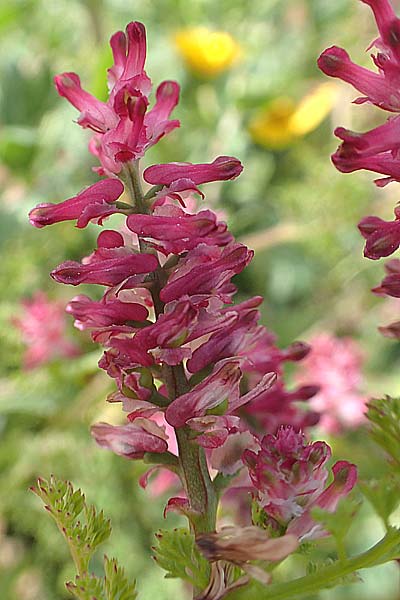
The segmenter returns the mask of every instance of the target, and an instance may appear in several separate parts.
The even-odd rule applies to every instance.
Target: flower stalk
[[[196,535],[214,531],[216,526],[217,496],[209,472],[204,449],[189,438],[190,430],[184,427],[175,429],[179,453],[179,463],[181,470],[184,488],[191,506],[192,514],[190,522]],[[140,179],[139,160],[133,164],[127,166],[123,179],[135,212],[143,214],[150,214],[146,207]],[[163,365],[164,379],[170,402],[189,391],[190,387],[182,364],[175,366]],[[162,266],[154,274],[153,284],[150,289],[155,311],[157,317],[162,313],[164,305],[159,296],[161,287],[160,282],[162,278]],[[139,235],[139,245],[142,251],[149,252],[146,242]]]

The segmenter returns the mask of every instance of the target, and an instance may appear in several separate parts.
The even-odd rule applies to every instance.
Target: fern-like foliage
[[[385,398],[372,400],[368,405],[367,417],[371,424],[370,434],[374,441],[384,449],[390,457],[393,465],[400,474],[400,398],[393,398],[386,396]]]
[[[77,571],[74,582],[67,582],[66,587],[78,600],[133,600],[137,597],[135,583],[130,583],[126,577],[123,569],[118,565],[116,560],[104,556],[104,577],[98,577],[89,573],[89,563],[98,546],[108,539],[111,533],[111,524],[102,511],[98,512],[93,505],[87,505],[84,494],[79,489],[75,490],[70,482],[57,479],[53,474],[48,481],[40,477],[31,489],[43,502],[45,508],[55,521],[60,531],[66,540]]]
[[[210,577],[210,565],[197,548],[194,536],[187,529],[181,528],[170,531],[166,530],[161,530],[156,534],[157,542],[157,546],[153,548],[156,562],[167,572],[165,578],[179,578],[190,583],[194,588],[205,589],[209,583]]]

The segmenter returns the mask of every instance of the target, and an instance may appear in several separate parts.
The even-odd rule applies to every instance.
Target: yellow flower
[[[196,74],[207,77],[213,77],[228,69],[237,60],[241,53],[240,46],[229,33],[221,31],[213,31],[205,27],[195,27],[178,32],[175,36],[175,43],[178,50],[185,61],[189,69]]]
[[[338,89],[334,83],[327,82],[318,85],[296,105],[292,99],[285,97],[277,98],[256,114],[249,123],[249,132],[253,140],[260,145],[271,148],[282,148],[288,145],[296,139],[315,129],[330,112],[337,97]]]

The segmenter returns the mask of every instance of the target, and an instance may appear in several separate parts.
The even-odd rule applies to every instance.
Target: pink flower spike
[[[103,133],[117,124],[117,117],[109,105],[102,102],[84,90],[82,89],[80,79],[78,75],[74,73],[63,73],[55,77],[54,80],[59,95],[66,98],[72,105],[80,111],[78,122],[83,128],[89,128],[96,132]]]
[[[283,525],[287,525],[292,519],[303,514],[304,510],[323,492],[328,474],[325,464],[331,453],[328,445],[322,442],[307,443],[303,434],[295,431],[292,427],[281,427],[275,436],[270,434],[264,437],[261,442],[261,450],[257,453],[246,450],[243,455],[243,461],[248,468],[251,480],[258,493],[259,502],[269,516]]]
[[[158,260],[154,255],[146,254],[130,254],[118,256],[111,255],[110,258],[106,258],[85,264],[73,261],[67,261],[63,263],[51,272],[51,277],[58,282],[75,286],[84,283],[98,284],[108,286],[114,286],[119,284],[128,278],[134,275],[148,273],[154,271],[158,265]]]
[[[211,163],[202,164],[182,163],[171,163],[155,165],[148,167],[143,174],[144,179],[149,183],[155,185],[170,185],[175,181],[182,178],[189,179],[196,185],[209,182],[234,179],[242,173],[243,168],[239,160],[233,157],[224,156],[220,156]]]
[[[135,422],[120,426],[116,426],[105,423],[97,423],[91,427],[91,433],[98,445],[126,458],[133,459],[143,458],[146,452],[159,453],[163,453],[167,451],[167,437],[163,428],[159,427],[155,422],[142,418],[137,418]]]
[[[106,217],[119,211],[114,204],[124,191],[124,186],[118,179],[107,179],[98,182],[81,192],[76,196],[66,200],[58,204],[48,203],[43,203],[38,205],[30,211],[29,216],[31,224],[38,228],[68,220],[77,220],[77,228],[85,228],[91,219],[98,219],[100,223]]]

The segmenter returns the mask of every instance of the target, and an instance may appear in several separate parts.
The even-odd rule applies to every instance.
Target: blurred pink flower
[[[22,301],[23,312],[20,317],[13,319],[13,324],[21,331],[23,341],[26,346],[24,357],[24,368],[29,369],[34,368],[52,361],[56,358],[77,356],[80,348],[66,337],[66,316],[63,302],[51,301],[44,292],[38,291],[31,299]]]
[[[319,392],[309,400],[310,407],[322,414],[319,424],[320,428],[329,433],[339,433],[342,429],[358,427],[363,421],[366,408],[367,397],[361,392],[362,382],[362,367],[363,357],[355,341],[349,338],[339,338],[326,333],[321,333],[310,339],[311,351],[301,364],[301,369],[296,377],[296,383],[300,384],[312,382],[320,387]]]

